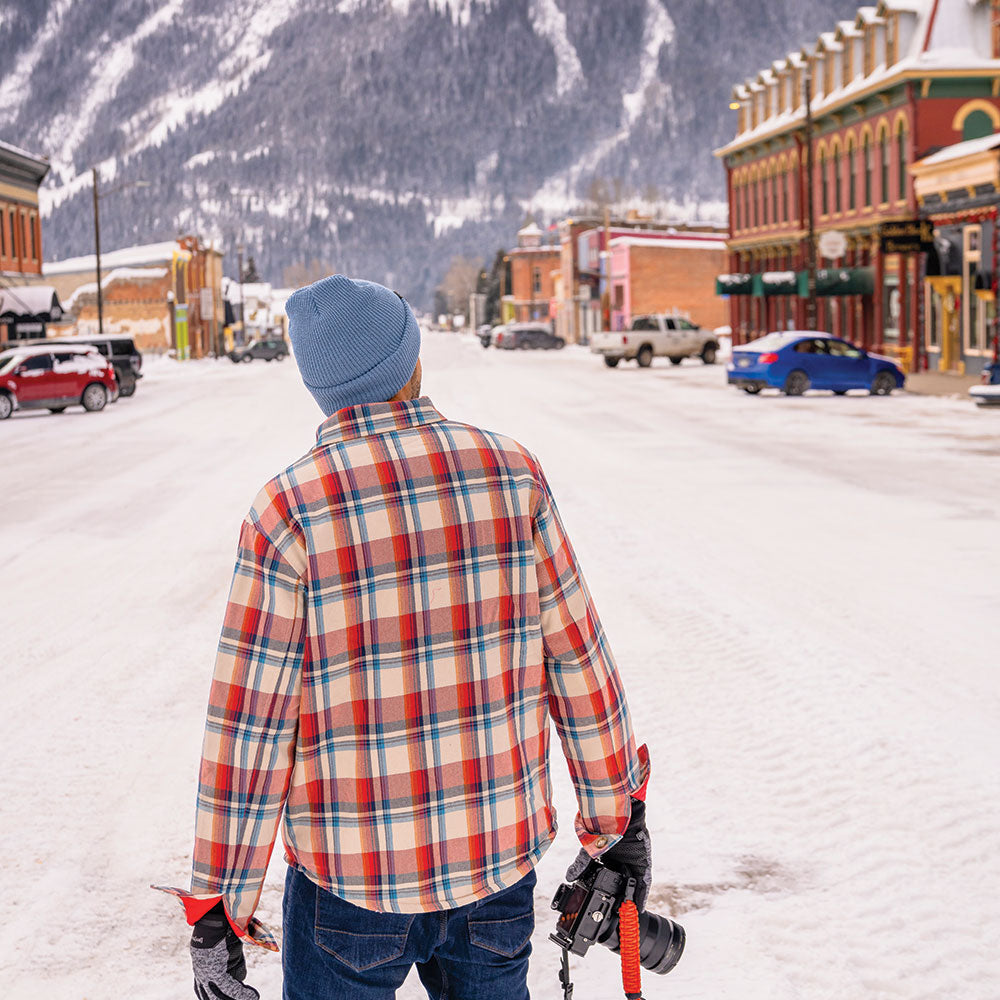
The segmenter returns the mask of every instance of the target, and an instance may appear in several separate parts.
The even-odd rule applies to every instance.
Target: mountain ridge
[[[264,276],[277,282],[287,265],[315,260],[392,283],[418,302],[426,302],[453,254],[489,257],[531,212],[543,222],[583,205],[598,185],[677,217],[724,214],[724,173],[710,151],[730,137],[729,87],[854,12],[854,5],[811,0],[750,4],[727,0],[430,0],[225,0],[206,11],[194,0],[108,0],[106,18],[96,24],[85,0],[10,0],[0,23],[0,48],[13,55],[0,82],[0,136],[52,158],[52,171],[42,192],[47,259],[88,252],[92,242],[89,167],[97,164],[105,187],[141,178],[150,186],[124,189],[102,203],[103,241],[109,246],[163,239],[185,230],[248,246]]]

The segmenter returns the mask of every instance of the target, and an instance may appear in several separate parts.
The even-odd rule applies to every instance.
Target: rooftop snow
[[[176,241],[165,242],[124,248],[101,254],[102,268],[132,267],[173,261],[175,255],[189,258],[190,252],[182,249]],[[96,270],[96,256],[91,254],[43,264],[43,274],[48,275],[70,274],[78,272],[91,272]]]

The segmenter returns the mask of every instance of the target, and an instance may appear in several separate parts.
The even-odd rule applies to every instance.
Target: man
[[[244,521],[211,693],[200,776],[191,891],[169,890],[182,898],[190,924],[196,995],[203,1000],[255,1000],[257,991],[246,985],[241,937],[276,950],[273,938],[254,916],[282,812],[287,871],[283,912],[283,976],[285,1000],[391,999],[414,963],[431,998],[526,999],[535,865],[556,833],[548,769],[548,718],[555,721],[578,797],[579,873],[594,856],[637,877],[640,909],[649,885],[649,843],[643,819],[648,762],[644,747],[637,750],[618,673],[541,468],[534,456],[508,438],[446,419],[420,393],[419,328],[406,301],[379,285],[335,275],[295,292],[287,302],[292,346],[303,380],[326,415],[314,448],[264,487]]]

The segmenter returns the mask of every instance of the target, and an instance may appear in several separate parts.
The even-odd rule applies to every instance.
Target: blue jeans
[[[534,924],[533,897],[536,875],[532,871],[515,885],[478,902],[452,910],[415,914],[379,913],[360,908],[319,887],[297,870],[289,867],[286,877],[283,910],[283,1000],[392,1000],[414,963],[431,1000],[529,1000],[526,979]]]

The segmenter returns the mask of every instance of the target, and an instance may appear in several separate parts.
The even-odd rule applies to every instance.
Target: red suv
[[[9,417],[14,409],[46,409],[59,414],[70,405],[81,405],[87,411],[97,411],[118,398],[118,387],[113,366],[92,347],[57,345],[50,347],[39,345],[10,349],[0,353],[0,420]]]

